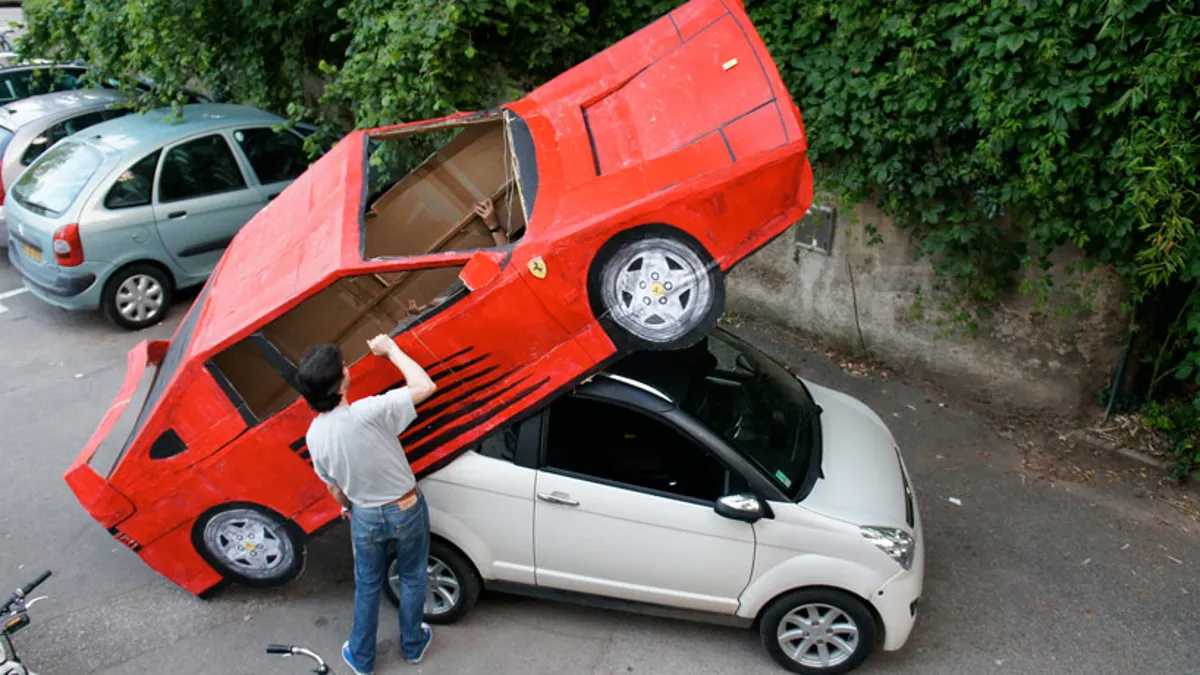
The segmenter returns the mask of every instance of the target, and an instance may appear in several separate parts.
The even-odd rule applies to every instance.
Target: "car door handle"
[[[575,507],[580,505],[579,501],[571,498],[568,494],[558,491],[550,493],[538,492],[537,496],[540,500],[551,503]]]
[[[168,219],[176,219],[184,217],[187,215],[187,211],[183,210],[171,212],[167,215]]]

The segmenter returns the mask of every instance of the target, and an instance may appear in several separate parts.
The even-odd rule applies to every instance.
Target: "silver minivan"
[[[27,167],[43,153],[61,139],[101,122],[126,115],[130,110],[119,105],[127,100],[127,96],[109,88],[57,92],[29,97],[0,106],[0,206],[5,202],[7,187],[13,185]],[[0,238],[7,242],[3,218],[0,214]]]
[[[34,296],[65,309],[99,309],[118,326],[135,330],[161,321],[176,289],[203,283],[240,227],[308,167],[301,132],[281,127],[283,118],[254,108],[225,104],[184,105],[178,116],[167,108],[104,122],[56,144],[29,167],[9,192],[4,206],[9,232],[9,257]]]

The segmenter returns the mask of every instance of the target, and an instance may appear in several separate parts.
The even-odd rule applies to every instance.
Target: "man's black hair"
[[[318,412],[327,412],[337,407],[341,400],[340,388],[343,378],[344,361],[339,346],[332,344],[318,344],[309,348],[303,356],[297,370],[297,378],[300,390],[309,405]]]

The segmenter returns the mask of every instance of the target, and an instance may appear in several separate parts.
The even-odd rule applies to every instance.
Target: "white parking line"
[[[0,293],[0,301],[25,293],[29,290],[26,286],[21,288]],[[6,313],[9,309],[0,302],[0,314]]]

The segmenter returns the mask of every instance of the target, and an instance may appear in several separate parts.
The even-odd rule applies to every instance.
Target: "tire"
[[[593,313],[618,348],[628,351],[681,349],[692,346],[712,330],[724,309],[725,293],[723,273],[700,243],[686,233],[667,225],[647,225],[623,232],[609,240],[598,252],[589,270],[588,283],[589,299]]]
[[[101,298],[101,309],[105,316],[116,325],[127,330],[139,330],[158,323],[166,316],[172,300],[174,288],[167,274],[157,266],[145,263],[135,263],[120,269],[109,278],[104,287]]]
[[[283,585],[297,577],[303,571],[306,555],[305,539],[302,531],[291,522],[265,508],[251,504],[234,503],[220,506],[204,514],[197,522],[193,530],[193,543],[198,553],[227,579],[251,586],[270,587]]]
[[[481,582],[472,564],[457,550],[445,542],[435,538],[431,541],[428,568],[431,593],[427,593],[425,609],[425,621],[432,624],[447,624],[457,622],[471,610],[477,602],[481,588]],[[385,595],[392,604],[398,606],[399,581],[395,568],[396,563],[394,556],[388,566],[387,582],[384,586]]]
[[[826,675],[849,672],[861,664],[874,648],[878,631],[873,615],[863,601],[845,592],[829,589],[810,589],[790,592],[775,600],[761,616],[759,629],[764,648],[779,665],[795,673]],[[822,665],[822,650],[826,656],[826,665]]]

